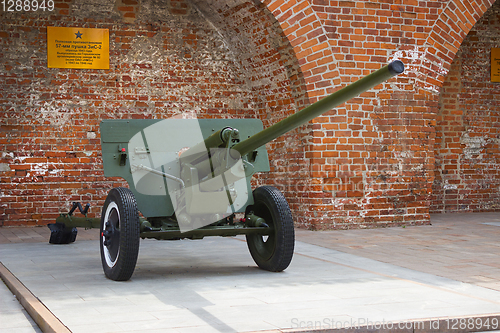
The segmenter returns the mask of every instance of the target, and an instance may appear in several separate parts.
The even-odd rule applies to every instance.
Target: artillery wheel
[[[139,250],[140,232],[140,228],[138,212],[136,200],[132,192],[126,188],[114,188],[109,193],[106,199],[102,210],[100,230],[101,230],[100,244],[101,260],[104,272],[107,278],[117,281],[128,281],[134,272]]]
[[[258,266],[265,270],[276,272],[282,271],[288,267],[292,259],[294,248],[294,226],[291,211],[285,198],[279,190],[270,186],[257,187],[253,192],[254,204],[246,208],[246,213],[253,211],[255,215],[262,217],[273,230],[269,236],[255,235],[246,235],[248,247],[252,257]]]

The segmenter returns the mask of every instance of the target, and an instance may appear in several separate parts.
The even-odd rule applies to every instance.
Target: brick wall
[[[232,0],[153,1],[119,0],[114,2],[66,0],[56,2],[56,13],[0,13],[0,91],[1,150],[0,171],[1,225],[44,224],[68,209],[67,201],[80,201],[100,207],[109,188],[122,184],[119,179],[105,179],[102,174],[98,125],[102,118],[166,118],[176,114],[195,114],[199,117],[260,117],[267,126],[395,59],[402,59],[407,65],[406,73],[383,84],[268,145],[273,172],[256,176],[254,184],[273,184],[283,191],[290,203],[297,226],[313,229],[347,228],[427,223],[435,162],[433,148],[440,90],[457,51],[474,24],[492,4],[493,0],[393,1],[274,0],[258,1]],[[110,70],[48,69],[46,65],[46,26],[96,27],[110,29]],[[99,216],[99,208],[95,208],[90,215]]]
[[[265,2],[276,17],[293,45],[301,66],[311,102],[327,94],[394,59],[402,59],[408,67],[405,74],[368,92],[314,121],[312,133],[313,141],[310,152],[312,168],[308,199],[307,220],[303,226],[314,229],[365,227],[428,223],[430,197],[434,175],[434,156],[433,147],[440,89],[460,44],[473,26],[494,1],[330,1],[326,0],[296,1],[269,0]]]
[[[134,0],[123,0],[115,5],[103,5],[101,1],[59,2],[55,13],[2,13],[0,35],[2,45],[0,71],[0,86],[3,93],[0,102],[1,133],[0,188],[0,215],[2,225],[26,225],[50,223],[60,212],[67,212],[71,201],[90,202],[92,207],[90,216],[99,216],[102,204],[110,187],[124,185],[119,179],[107,179],[103,177],[100,143],[99,121],[110,118],[124,119],[133,118],[159,119],[179,115],[202,118],[263,117],[268,124],[296,110],[295,99],[300,99],[301,93],[295,85],[301,80],[297,65],[292,65],[286,39],[278,33],[269,13],[264,10],[255,11],[255,5],[247,3],[226,13],[204,4],[190,5],[180,0],[163,3],[145,2],[140,8]],[[110,29],[110,70],[48,69],[46,62],[46,26],[67,26]],[[238,35],[234,29],[243,30]]]
[[[499,145],[500,131],[500,106],[498,101],[500,93],[500,83],[490,82],[490,49],[500,47],[500,3],[495,3],[476,24],[462,44],[447,76],[440,96],[436,130],[435,154],[436,158],[436,170],[431,207],[431,212],[456,212],[498,211],[500,207],[500,149]]]

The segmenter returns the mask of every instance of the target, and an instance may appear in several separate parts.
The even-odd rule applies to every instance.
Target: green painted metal
[[[141,238],[149,238],[161,240],[170,240],[186,238],[191,239],[201,239],[208,236],[223,236],[227,237],[241,235],[257,234],[262,235],[269,235],[273,229],[266,227],[245,227],[223,226],[208,226],[182,233],[178,230],[159,231],[141,232]]]
[[[172,216],[175,212],[169,196],[147,195],[135,188],[130,165],[130,158],[126,158],[124,166],[120,164],[123,148],[127,148],[131,138],[138,133],[144,132],[146,128],[164,120],[148,120],[144,119],[124,120],[103,120],[100,125],[102,157],[105,177],[121,177],[126,181],[136,197],[138,208],[145,217],[151,217]],[[168,119],[182,128],[182,124],[197,122],[204,139],[210,138],[209,143],[218,142],[214,134],[224,128],[229,127],[238,128],[241,138],[249,138],[263,129],[262,122],[258,119]],[[255,172],[265,172],[270,170],[267,152],[264,146],[257,150],[257,158],[252,163]],[[191,135],[180,131],[174,135],[166,132],[161,136],[153,139],[158,142],[166,144],[170,141],[175,140],[182,142],[184,136]],[[149,142],[151,152],[153,143]],[[130,155],[131,151],[124,152]],[[240,211],[244,211],[243,207]]]
[[[263,223],[255,223],[260,226],[250,227],[244,226],[240,224],[219,226],[208,226],[182,233],[178,228],[165,229],[161,228],[160,230],[150,231],[145,229],[152,227],[147,220],[141,218],[141,238],[149,238],[165,240],[179,239],[183,238],[194,239],[201,239],[207,236],[231,236],[252,234],[269,235],[272,229],[268,227],[261,226]],[[70,228],[76,227],[79,228],[91,229],[95,228],[99,230],[101,219],[99,218],[77,217],[66,214],[62,214],[56,218],[56,223],[64,223],[65,227]],[[252,216],[253,218],[263,220],[253,215]]]
[[[88,229],[96,228],[100,228],[100,218],[96,218],[80,217],[70,216],[67,214],[61,214],[60,216],[56,218],[56,223],[64,223],[65,227],[73,228],[74,227],[82,227]]]
[[[252,211],[245,215],[247,225],[254,227],[256,227],[267,226],[267,225],[266,221],[262,218],[258,216],[255,215],[253,211]]]
[[[404,65],[401,61],[397,60],[384,67],[368,75],[309,106],[254,135],[250,138],[240,142],[233,147],[241,156],[249,153],[282,135],[306,123],[337,106],[338,106],[398,74],[401,74],[404,70]]]

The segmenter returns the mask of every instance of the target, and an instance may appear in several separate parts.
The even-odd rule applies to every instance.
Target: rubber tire
[[[253,192],[254,204],[246,208],[246,213],[253,211],[255,215],[264,218],[266,222],[275,231],[266,239],[260,235],[246,235],[247,244],[251,255],[257,265],[262,269],[274,272],[278,272],[282,271],[288,267],[292,259],[293,255],[295,238],[294,231],[294,225],[291,211],[285,198],[279,190],[271,186],[264,186],[256,188]]]
[[[116,281],[125,281],[130,279],[135,269],[139,251],[140,235],[140,227],[139,218],[136,200],[134,194],[128,188],[113,188],[108,194],[102,209],[100,232],[100,244],[101,260],[104,272],[107,278]],[[111,253],[108,246],[104,245],[105,238],[103,233],[105,229],[105,225],[107,221],[112,214],[118,214],[118,223],[115,222],[115,226],[119,232],[117,244],[118,249],[112,250],[117,253],[114,258],[108,257],[108,262],[105,257]]]

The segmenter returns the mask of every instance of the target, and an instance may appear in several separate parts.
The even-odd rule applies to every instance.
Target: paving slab
[[[142,240],[137,267],[132,279],[126,282],[117,282],[106,279],[101,268],[98,240],[80,241],[67,245],[52,245],[45,243],[13,243],[0,245],[0,257],[3,264],[63,323],[73,332],[240,332],[295,329],[327,329],[348,325],[470,316],[500,313],[500,292],[487,288],[299,241],[290,267],[285,272],[273,273],[258,269],[251,258],[243,238],[223,238],[218,237],[195,241],[168,241]]]
[[[374,229],[325,231],[318,232],[298,229],[296,233],[297,240],[339,251],[419,271],[500,291],[500,241],[500,213],[494,212],[487,213],[431,214],[431,225]]]
[[[500,264],[497,259],[500,254],[500,213],[477,213],[473,214],[436,214],[431,216],[432,225],[400,228],[314,232],[296,229],[297,240],[296,253],[290,267],[283,273],[272,273],[259,270],[252,261],[243,238],[207,238],[201,241],[142,241],[137,269],[131,281],[121,283],[107,280],[102,272],[98,241],[98,231],[79,229],[78,242],[68,245],[47,245],[50,232],[47,228],[0,228],[0,261],[8,268],[66,325],[74,332],[192,332],[305,331],[397,321],[411,326],[408,331],[413,331],[421,323],[442,331],[456,332],[464,318],[475,317],[476,322],[490,325],[465,330],[474,331],[497,329],[499,324]],[[39,330],[6,287],[0,283],[0,332],[35,332]]]
[[[5,284],[0,279],[0,332],[14,332],[23,333],[42,332],[25,310],[14,295],[11,292]]]

